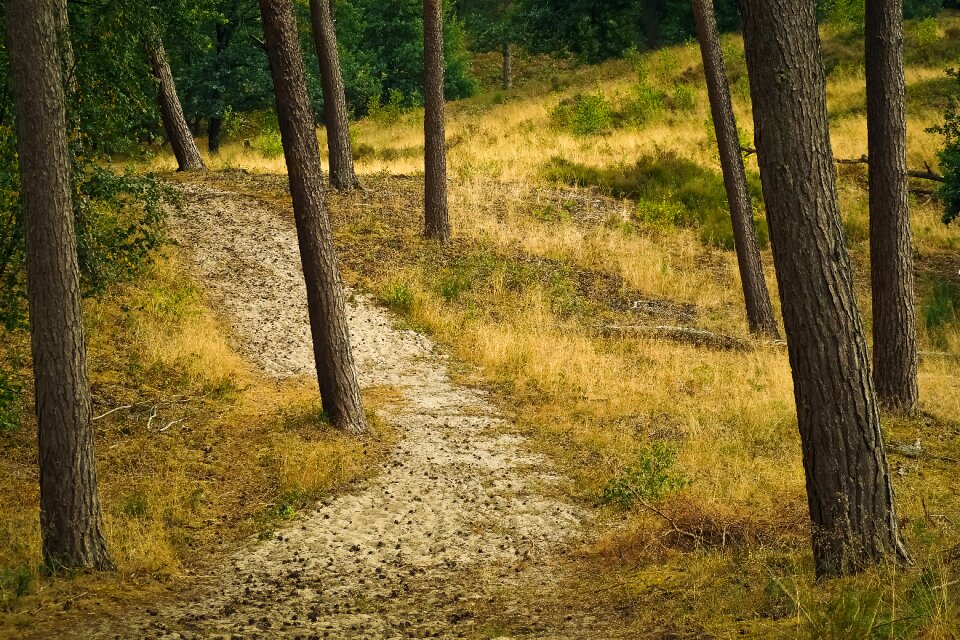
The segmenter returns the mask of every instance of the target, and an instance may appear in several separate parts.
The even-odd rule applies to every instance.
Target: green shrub
[[[462,294],[471,288],[471,280],[468,274],[462,271],[452,269],[443,271],[439,280],[437,287],[441,296],[447,303],[451,303],[457,300]]]
[[[929,299],[924,302],[922,310],[925,326],[933,341],[937,344],[942,344],[942,330],[949,325],[960,322],[960,287],[950,282],[938,279],[934,281]]]
[[[268,158],[277,158],[283,156],[284,152],[280,131],[268,130],[259,134],[252,139],[251,144],[252,148]]]
[[[604,168],[597,168],[554,157],[544,169],[545,178],[564,183],[585,186],[598,186],[615,196],[634,199],[638,202],[635,217],[638,221],[660,227],[671,225],[700,229],[703,242],[729,249],[734,247],[732,227],[722,174],[671,152],[659,151],[642,157],[633,165],[620,164]],[[756,210],[760,208],[762,193],[758,176],[748,173],[748,188]],[[765,219],[755,220],[758,238],[764,248],[768,243],[768,233]]]
[[[577,94],[570,100],[566,100],[557,105],[551,113],[551,120],[555,127],[570,130],[574,135],[581,136],[604,134],[612,128],[614,112],[610,104],[600,91],[595,94]]]
[[[693,111],[696,106],[696,90],[692,85],[678,82],[674,84],[674,89],[671,98],[671,106],[674,111],[686,112]]]
[[[663,111],[666,95],[662,91],[642,81],[634,87],[632,96],[622,105],[621,110],[622,119],[628,124],[636,126],[644,125],[657,117]]]
[[[676,459],[675,450],[661,443],[657,443],[640,453],[636,463],[623,469],[619,474],[609,480],[601,495],[602,502],[617,505],[624,509],[631,509],[639,503],[647,501],[659,501],[667,494],[680,490],[689,484],[689,480],[674,470]]]
[[[682,204],[671,198],[664,197],[656,200],[642,198],[638,200],[634,215],[635,219],[639,222],[657,227],[671,227],[684,225],[686,211]]]
[[[938,154],[942,172],[946,180],[939,191],[944,203],[944,210],[943,221],[948,224],[960,215],[960,94],[957,90],[957,84],[953,83],[953,95],[950,96],[943,124],[930,129],[931,132],[939,133],[944,136],[944,146]],[[960,83],[960,70],[951,68],[946,73]]]
[[[386,103],[382,105],[380,95],[372,96],[367,105],[368,117],[376,122],[384,124],[392,124],[398,122],[410,109],[407,103],[407,99],[404,94],[400,89],[391,89]]]
[[[412,291],[406,284],[400,283],[396,283],[389,286],[386,290],[383,296],[384,303],[391,309],[398,312],[406,313],[412,310],[414,303],[414,295]]]
[[[4,609],[13,601],[29,593],[31,584],[34,578],[34,574],[29,567],[22,565],[18,567],[4,568],[0,573],[0,609]]]
[[[23,386],[20,381],[9,369],[15,369],[16,365],[10,366],[4,362],[0,362],[0,432],[15,430],[20,426]]]

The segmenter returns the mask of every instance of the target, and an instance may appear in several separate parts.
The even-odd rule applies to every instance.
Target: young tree
[[[331,184],[335,189],[348,190],[360,186],[354,168],[344,85],[337,46],[336,35],[330,0],[310,0],[310,10],[314,40],[320,69],[328,146]]]
[[[826,106],[826,85],[816,21],[815,3],[809,0],[742,0],[743,28],[753,103],[757,146],[785,325],[803,454],[809,510],[814,527],[813,546],[817,577],[850,574],[890,556],[907,559],[900,535],[861,319],[856,304],[850,262],[841,225]]]
[[[869,169],[870,232],[873,325],[874,380],[881,405],[899,412],[912,413],[918,400],[916,326],[913,264],[906,159],[905,83],[903,65],[903,0],[872,0],[866,4],[866,36],[865,40]]]
[[[336,426],[352,434],[361,434],[367,431],[355,370],[348,330],[343,292],[333,241],[332,228],[323,204],[323,179],[313,117],[307,92],[304,66],[291,0],[259,0],[265,35],[265,40],[276,96],[276,108],[287,167],[305,281],[316,365],[323,409]]]
[[[424,0],[424,47],[425,147],[425,236],[444,242],[448,241],[450,236],[446,180],[447,175],[444,116],[444,78],[443,11],[442,0]]]
[[[513,84],[512,58],[511,47],[510,39],[504,38],[501,48],[502,58],[502,86],[504,90],[508,90],[512,88]]]
[[[38,426],[40,481],[40,518],[44,559],[51,568],[89,568],[105,570],[113,568],[103,536],[94,451],[91,399],[87,371],[72,201],[71,164],[68,142],[60,37],[66,18],[56,13],[65,7],[56,0],[7,0],[6,7],[8,47],[14,93],[27,261],[27,290],[30,314]]]
[[[147,47],[153,73],[159,84],[159,91],[158,95],[164,127],[178,163],[179,171],[196,170],[205,170],[206,168],[185,118],[175,85],[173,76],[160,34],[154,31],[147,35]]]
[[[726,190],[729,203],[735,243],[749,326],[752,333],[777,337],[779,334],[765,279],[762,260],[753,222],[753,210],[748,190],[744,165],[730,91],[728,84],[712,0],[692,0],[693,15],[698,35]]]

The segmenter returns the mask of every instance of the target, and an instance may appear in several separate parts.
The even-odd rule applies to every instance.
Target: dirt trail
[[[587,513],[559,498],[565,480],[553,473],[546,460],[527,451],[520,436],[506,434],[503,420],[482,392],[452,382],[443,357],[423,335],[396,328],[390,316],[360,295],[349,306],[351,332],[362,385],[395,385],[403,390],[406,401],[382,417],[396,427],[401,440],[380,474],[358,491],[332,499],[265,542],[250,541],[182,601],[166,604],[132,619],[103,621],[97,632],[104,637],[207,638],[337,638],[510,637],[567,638],[610,637],[589,614],[565,610],[557,592],[562,577],[558,559],[583,537]],[[172,222],[176,237],[188,251],[212,297],[232,323],[239,351],[276,377],[314,374],[295,232],[291,223],[255,199],[195,185],[183,186],[187,204]]]

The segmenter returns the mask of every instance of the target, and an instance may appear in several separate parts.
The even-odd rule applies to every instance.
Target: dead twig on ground
[[[929,163],[924,162],[925,170],[908,170],[907,174],[909,177],[943,183],[946,179],[941,174],[937,173],[930,167]],[[862,155],[858,158],[851,159],[835,158],[834,162],[837,164],[848,165],[869,165],[869,159],[867,155]],[[756,149],[748,146],[741,146],[741,151],[748,157],[757,153]]]

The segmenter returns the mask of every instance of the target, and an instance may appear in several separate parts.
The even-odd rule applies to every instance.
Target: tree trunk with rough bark
[[[753,222],[753,210],[748,190],[742,153],[729,89],[712,0],[692,0],[693,13],[699,40],[724,179],[730,210],[736,250],[750,331],[754,334],[778,337],[779,333],[766,283],[761,255]]]
[[[180,171],[195,170],[205,170],[206,168],[186,120],[182,108],[176,89],[173,76],[161,38],[158,34],[152,34],[149,39],[147,47],[153,73],[159,84],[158,96],[164,128],[176,158]]]
[[[367,427],[352,355],[342,284],[334,246],[332,228],[323,203],[323,178],[315,127],[307,90],[304,64],[291,0],[259,0],[264,27],[266,47],[275,89],[277,112],[287,167],[306,288],[315,359],[323,408],[335,426],[352,434],[367,433]]]
[[[208,123],[208,151],[212,154],[218,153],[221,145],[222,127],[222,118],[215,116],[209,118]]]
[[[56,0],[56,5],[54,11],[55,26],[60,49],[61,62],[64,80],[68,95],[68,102],[71,95],[77,88],[77,80],[75,74],[75,58],[71,38],[67,0]]]
[[[424,74],[425,120],[424,124],[425,138],[425,236],[444,242],[449,241],[450,233],[448,213],[444,111],[444,60],[442,0],[424,0]]]
[[[330,180],[332,186],[339,190],[347,190],[359,187],[359,181],[355,173],[349,127],[348,112],[337,44],[335,27],[330,0],[310,0],[310,8],[313,36],[319,63],[324,103],[324,114],[328,145]]]
[[[67,125],[59,32],[66,20],[62,4],[54,0],[7,0],[6,15],[12,81],[15,97],[17,134],[25,229],[29,307],[38,427],[40,482],[40,514],[43,556],[49,568],[88,568],[105,570],[113,568],[104,540],[95,461],[91,398],[87,370],[72,203],[71,162],[67,139]]]
[[[660,16],[658,2],[659,0],[644,0],[643,9],[643,18],[646,36],[646,43],[649,49],[654,49],[660,45],[661,39]]]
[[[751,83],[758,154],[782,305],[802,446],[809,509],[813,525],[813,549],[817,576],[826,577],[855,573],[886,558],[908,559],[900,535],[861,317],[857,308],[850,263],[841,224],[826,105],[826,84],[813,0],[741,0],[746,56]]]
[[[513,81],[512,66],[512,60],[511,45],[509,40],[504,40],[502,47],[502,86],[504,90],[508,90],[512,88]]]
[[[903,65],[903,0],[871,0],[866,7],[866,63],[870,219],[871,273],[872,284],[874,380],[881,405],[895,411],[909,414],[915,410],[918,400],[916,327],[913,264],[906,159],[905,83]]]

